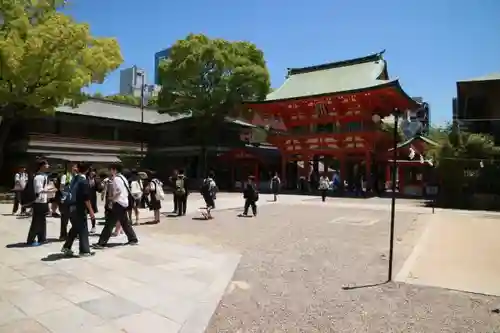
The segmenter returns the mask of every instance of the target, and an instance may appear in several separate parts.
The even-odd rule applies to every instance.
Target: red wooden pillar
[[[286,184],[287,177],[286,179],[286,173],[287,159],[285,154],[282,154],[281,163],[281,175],[279,175],[282,183],[285,184]]]
[[[386,164],[385,181],[384,186],[387,186],[387,182],[392,181],[391,176],[391,169],[392,161],[388,161],[387,166]]]
[[[305,176],[308,181],[310,176],[311,175],[312,169],[311,160],[312,162],[313,156],[311,155],[307,155],[305,160],[304,163]]]
[[[344,155],[340,155],[339,158],[340,168],[339,172],[340,171],[339,177],[341,182],[342,187],[344,183],[344,181],[346,178],[346,164],[345,157]]]
[[[259,165],[258,161],[254,161],[254,168],[255,180],[257,184],[259,181],[260,176],[259,173]]]
[[[399,189],[400,193],[404,193],[404,185],[405,187],[404,180],[404,176],[405,168],[401,166],[403,166],[403,164],[399,165],[398,164],[397,173],[397,178],[399,185]]]

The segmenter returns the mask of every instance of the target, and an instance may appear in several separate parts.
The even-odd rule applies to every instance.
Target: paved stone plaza
[[[20,243],[25,240],[30,219],[18,219],[7,214],[11,205],[1,205],[2,214],[0,225],[0,237],[2,245],[0,249],[0,332],[58,332],[62,333],[91,332],[188,332],[203,332],[229,282],[240,259],[239,253],[177,242],[166,235],[155,235],[154,226],[139,226],[137,230],[140,240],[140,246],[134,247],[118,246],[98,252],[94,257],[67,259],[58,254],[62,244],[56,241],[39,247],[27,248]],[[48,237],[57,237],[59,225],[58,219],[48,218]],[[122,236],[111,240],[115,246],[125,242],[126,238]],[[148,211],[143,221],[147,221],[151,215]]]
[[[177,218],[164,217],[159,225],[142,225],[136,228],[141,241],[138,247],[118,246],[98,252],[93,258],[63,259],[57,254],[62,244],[56,242],[35,248],[23,248],[18,242],[23,242],[30,221],[5,215],[0,218],[0,280],[0,332],[178,332],[189,333],[214,332],[451,332],[493,332],[500,327],[499,317],[490,311],[500,306],[500,299],[492,297],[401,283],[379,284],[385,281],[387,272],[388,227],[390,201],[383,199],[329,199],[323,204],[318,197],[281,196],[278,203],[271,202],[269,195],[261,195],[259,214],[256,218],[238,218],[242,203],[241,195],[220,193],[213,221],[201,221],[197,210],[202,204],[201,198],[193,194],[188,207],[188,216]],[[431,210],[411,201],[400,200],[398,204],[394,274],[414,266],[408,263],[429,224]],[[58,236],[58,219],[49,218],[49,236]],[[172,209],[171,200],[167,197],[162,210],[166,213]],[[376,285],[347,291],[341,288],[347,286]],[[153,215],[143,210],[142,222],[147,222]],[[8,213],[10,206],[2,205],[0,213]],[[437,209],[434,219],[446,215]],[[127,240],[120,237],[112,240],[118,244]]]

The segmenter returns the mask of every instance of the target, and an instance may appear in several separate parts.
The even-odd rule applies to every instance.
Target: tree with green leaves
[[[117,94],[119,95],[112,95],[103,97],[103,99],[120,103],[125,104],[136,106],[140,106],[140,97],[138,97],[131,95],[121,95]]]
[[[500,179],[499,175],[500,169],[500,148],[496,146],[493,138],[489,135],[476,133],[461,132],[457,126],[452,125],[442,128],[431,128],[429,134],[431,139],[439,143],[437,147],[430,147],[426,153],[427,158],[433,158],[437,177],[441,185],[440,201],[444,206],[467,207],[472,203],[471,196],[475,193],[490,193],[500,194]]]
[[[140,97],[131,95],[120,95],[120,94],[104,96],[102,93],[97,92],[90,96],[89,94],[86,98],[88,99],[91,98],[102,100],[106,100],[138,107],[140,106]],[[145,107],[155,107],[157,104],[157,96],[153,96],[145,99]]]
[[[2,115],[21,115],[33,112],[50,112],[67,100],[80,95],[82,88],[96,82],[102,82],[108,73],[116,69],[123,62],[118,42],[112,38],[96,38],[90,35],[90,27],[84,23],[77,23],[69,16],[60,11],[66,2],[58,0],[1,0],[0,11],[3,20],[0,24],[0,110]]]
[[[250,42],[239,41],[233,42],[221,39],[212,39],[202,34],[190,34],[185,39],[179,40],[171,47],[169,57],[160,63],[160,75],[162,87],[158,100],[159,111],[172,114],[190,114],[197,128],[197,138],[201,146],[204,163],[206,163],[206,146],[210,143],[217,144],[217,134],[226,117],[238,114],[242,103],[246,101],[255,101],[264,99],[270,88],[270,78],[264,57],[263,52]]]
[[[61,0],[0,0],[0,116],[2,116],[2,129],[0,137],[0,148],[4,144],[13,122],[24,116],[53,112],[55,108],[63,104],[76,104],[85,100],[82,96],[81,89],[93,83],[102,82],[108,73],[118,68],[123,61],[117,40],[112,38],[97,38],[91,35],[89,26],[84,23],[78,23],[60,11],[67,3]]]

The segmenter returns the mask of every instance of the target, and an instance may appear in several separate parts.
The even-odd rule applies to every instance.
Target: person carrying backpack
[[[160,221],[161,200],[164,200],[163,184],[161,181],[156,178],[153,178],[149,184],[150,204],[149,209],[153,211],[154,211],[154,223],[159,223]]]
[[[179,170],[178,175],[175,181],[174,186],[174,196],[177,203],[177,216],[182,216],[186,214],[187,205],[188,189],[187,178],[184,174],[184,170]]]
[[[70,195],[70,186],[73,181],[76,174],[76,164],[71,165],[71,171],[67,171],[66,173],[62,175],[59,182],[60,200],[61,204],[59,209],[61,214],[60,215],[60,229],[59,240],[66,240],[68,233],[68,224],[70,220],[69,199]]]
[[[275,173],[275,174],[271,180],[271,185],[270,183],[272,193],[273,193],[275,202],[277,201],[277,197],[280,189],[280,186],[281,182],[279,177],[277,173]]]
[[[250,207],[252,208],[253,216],[257,216],[257,207],[256,203],[259,199],[259,195],[256,183],[255,182],[255,177],[251,175],[251,176],[248,177],[248,180],[244,187],[243,194],[245,200],[243,216],[248,216],[248,210]]]
[[[210,172],[207,177],[208,178],[205,178],[202,184],[201,191],[200,191],[203,197],[206,204],[206,208],[207,216],[208,219],[212,219],[211,210],[215,208],[215,198],[217,190],[217,188],[216,184],[214,180],[214,176],[213,172]]]
[[[130,178],[130,191],[134,200],[132,208],[133,211],[135,216],[135,223],[132,224],[134,225],[138,225],[139,223],[139,209],[141,202],[144,190],[144,188],[142,180],[139,176],[137,171],[133,169],[132,174]],[[131,216],[129,216],[130,220],[132,220]]]

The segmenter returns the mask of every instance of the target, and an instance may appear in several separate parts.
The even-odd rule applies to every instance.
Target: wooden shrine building
[[[358,178],[374,181],[377,176],[384,177],[387,167],[387,151],[393,146],[392,135],[381,130],[381,120],[389,118],[394,109],[404,110],[415,110],[419,108],[419,104],[407,95],[401,87],[398,79],[390,79],[387,66],[382,52],[370,56],[303,68],[291,68],[283,85],[268,95],[265,101],[248,103],[244,106],[258,116],[269,129],[268,142],[279,148],[282,156],[281,169],[282,179],[289,183],[294,183],[299,176],[309,177],[314,171],[318,174],[318,165],[323,164],[325,169],[331,167],[339,171],[343,180]],[[303,161],[304,168],[296,167],[298,161]]]

